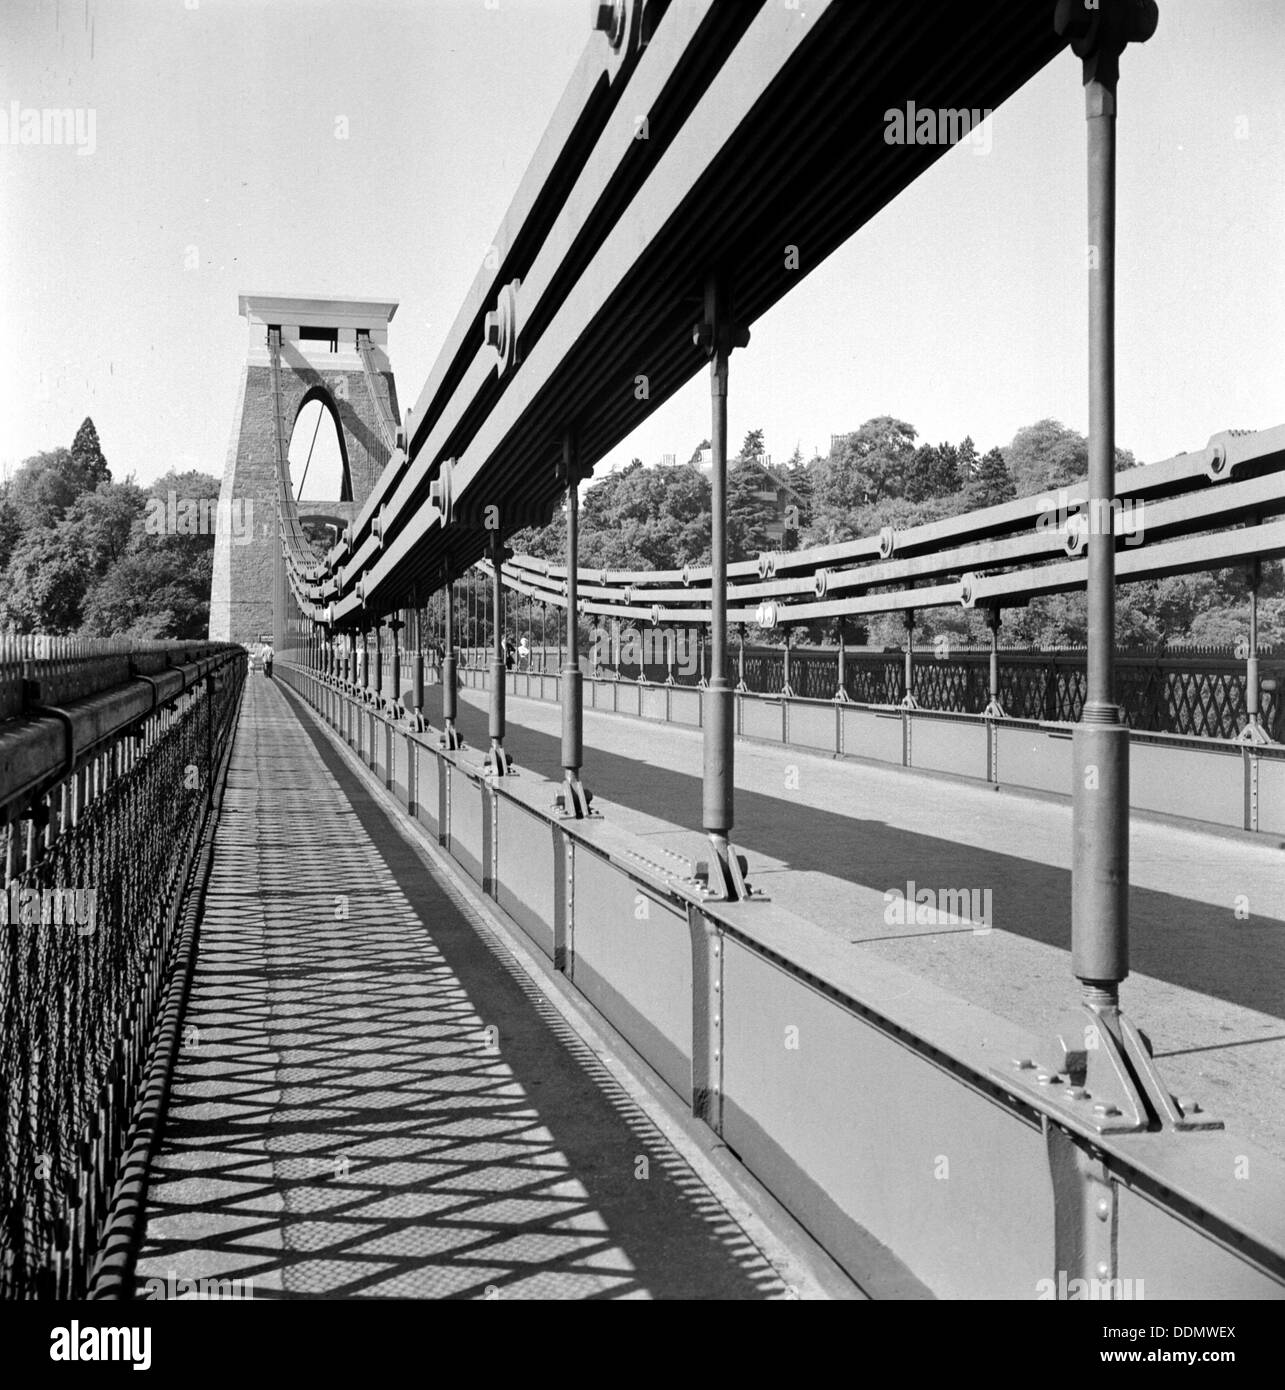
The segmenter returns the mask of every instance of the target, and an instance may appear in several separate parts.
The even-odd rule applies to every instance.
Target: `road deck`
[[[853,949],[882,957],[1040,1036],[1078,995],[1070,967],[1071,812],[1069,804],[956,779],[737,740],[734,842],[747,854],[752,884],[850,942]],[[1121,988],[1124,1005],[1152,1040],[1158,1062],[1175,1095],[1193,1096],[1236,1131],[1285,1159],[1285,863],[1280,843],[1135,817],[1131,826],[1130,976]],[[657,845],[694,857],[708,857],[701,824],[701,733],[634,717],[584,711],[585,783],[595,794],[595,808]],[[916,886],[991,891],[991,930],[887,923],[885,892]],[[559,706],[509,695],[507,747],[521,769],[560,780]],[[485,692],[463,690],[459,727],[471,745],[486,747]],[[440,687],[432,686],[426,713],[440,727]]]

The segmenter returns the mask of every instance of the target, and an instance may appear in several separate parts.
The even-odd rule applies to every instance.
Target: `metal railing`
[[[0,915],[0,1111],[5,1129],[0,1183],[0,1292],[8,1298],[85,1296],[100,1246],[153,1039],[158,1009],[175,960],[176,930],[193,852],[207,818],[218,771],[238,713],[247,660],[241,647],[206,644],[119,643],[108,653],[73,652],[67,641],[31,640],[30,654],[5,653],[0,682],[23,700],[0,727],[5,756],[0,784],[0,846],[4,867]],[[17,688],[12,665],[24,665]]]
[[[1130,727],[1141,731],[1226,739],[1239,737],[1248,723],[1247,662],[1229,649],[1120,650],[1116,657],[1116,695]],[[1009,717],[1050,722],[1078,723],[1085,698],[1085,649],[1065,648],[1053,650],[1000,649],[1000,702]],[[947,655],[929,647],[913,649],[912,692],[921,709],[957,713],[984,714],[989,700],[989,649],[951,649]],[[847,648],[844,654],[844,692],[853,703],[898,705],[906,694],[904,648]],[[791,647],[788,682],[795,697],[830,701],[839,690],[839,654],[836,647]],[[1285,654],[1266,649],[1259,654],[1260,717],[1265,731],[1274,742],[1285,740]],[[786,685],[785,650],[782,646],[745,645],[743,686],[752,694],[780,694]],[[632,662],[622,660],[613,670],[622,679],[665,683],[672,673],[673,683],[687,686],[699,684],[703,663]],[[738,670],[739,648],[733,643],[728,654],[729,670]]]

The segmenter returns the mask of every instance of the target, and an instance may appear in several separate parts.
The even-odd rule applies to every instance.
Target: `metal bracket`
[[[1058,1031],[1049,1050],[1059,1057],[1054,1065],[1044,1065],[1028,1057],[1015,1057],[1009,1069],[993,1068],[991,1074],[1012,1094],[1027,1101],[1051,1119],[1103,1134],[1134,1133],[1162,1127],[1178,1131],[1221,1129],[1223,1123],[1207,1115],[1196,1101],[1172,1096],[1158,1073],[1144,1038],[1128,1018],[1119,1014],[1120,1039],[1115,1037],[1100,1014],[1082,1004]]]
[[[711,860],[696,862],[694,878],[711,901],[745,901],[770,902],[768,895],[753,889],[746,876],[748,864],[747,860],[730,841],[727,846],[726,863],[720,856],[717,845],[712,845]]]
[[[578,778],[564,778],[563,790],[555,799],[554,805],[562,818],[584,819],[601,814],[591,810],[592,794],[586,789]]]

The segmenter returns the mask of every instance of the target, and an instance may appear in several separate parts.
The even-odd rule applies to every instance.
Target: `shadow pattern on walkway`
[[[392,826],[340,754],[264,676],[251,678],[233,756],[166,1130],[151,1176],[147,1224],[136,1269],[136,1297],[156,1278],[252,1280],[254,1296],[333,1297],[762,1299],[792,1296],[776,1271],[728,1211],[522,970],[456,887],[438,879]]]

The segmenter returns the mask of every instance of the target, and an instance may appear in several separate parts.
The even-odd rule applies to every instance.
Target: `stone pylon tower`
[[[248,351],[221,488],[211,594],[209,638],[248,643],[281,629],[274,624],[274,601],[282,572],[277,514],[276,432],[269,336],[271,328],[280,331],[280,397],[282,436],[287,447],[300,409],[317,398],[332,412],[339,440],[343,477],[341,501],[299,506],[301,518],[315,512],[347,521],[362,507],[390,456],[399,414],[393,374],[387,356],[387,330],[398,304],[386,301],[313,299],[249,294],[239,297],[239,311],[249,324]],[[364,336],[370,342],[365,363],[358,339]]]

